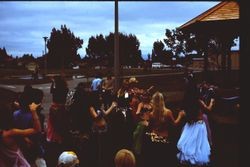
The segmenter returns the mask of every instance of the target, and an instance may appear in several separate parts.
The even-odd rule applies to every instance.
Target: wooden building
[[[221,52],[218,54],[221,55],[221,64],[222,70],[230,71],[232,68],[231,48],[233,40],[238,37],[239,37],[240,31],[239,10],[239,6],[238,2],[234,1],[223,1],[187,22],[179,27],[178,29],[185,33],[193,33],[196,37],[201,45],[203,51],[204,57],[204,71],[207,71],[209,66],[208,55],[208,43],[210,39],[216,37],[220,43],[221,47]]]

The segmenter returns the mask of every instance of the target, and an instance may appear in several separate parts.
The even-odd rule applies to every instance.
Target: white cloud
[[[92,2],[68,1],[54,2],[50,1],[14,2],[0,2],[0,18],[1,22],[0,27],[0,44],[5,47],[9,54],[21,56],[25,53],[33,53],[34,56],[40,56],[44,48],[43,36],[49,36],[53,27],[60,29],[61,24],[65,24],[77,37],[84,39],[83,48],[79,51],[82,57],[85,53],[85,47],[87,47],[90,36],[94,36],[100,34],[107,35],[111,32],[114,32],[114,2],[109,2],[100,1]],[[220,2],[145,2],[137,2],[121,1],[119,4],[119,30],[127,34],[132,34],[136,35],[140,42],[140,48],[143,54],[151,53],[153,42],[157,40],[163,40],[166,28],[173,29],[177,27]]]

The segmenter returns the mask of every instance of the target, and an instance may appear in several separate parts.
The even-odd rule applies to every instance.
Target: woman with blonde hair
[[[169,138],[169,126],[172,125],[176,126],[180,124],[182,117],[186,114],[182,111],[180,111],[176,120],[174,117],[172,111],[165,106],[165,102],[163,93],[157,92],[153,95],[152,100],[153,109],[150,115],[149,121],[150,125],[149,127],[151,130],[151,132],[157,135],[159,135],[166,139]]]
[[[134,155],[130,150],[124,149],[120,149],[122,150],[119,150],[116,154],[114,161],[115,163],[115,167],[135,167],[136,165],[136,160]]]
[[[146,132],[143,145],[142,148],[142,154],[145,160],[145,162],[144,166],[155,166],[159,167],[168,165],[169,166],[176,166],[177,161],[176,158],[176,146],[172,139],[171,140],[171,135],[169,132],[171,127],[173,126],[177,126],[181,121],[181,120],[185,113],[182,111],[179,112],[177,118],[175,119],[171,110],[166,107],[165,104],[164,96],[161,92],[157,92],[153,95],[152,100],[152,111],[149,116],[149,123]]]

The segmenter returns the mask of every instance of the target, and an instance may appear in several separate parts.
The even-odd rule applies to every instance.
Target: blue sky
[[[85,49],[88,44],[88,40],[91,36],[95,36],[101,34],[105,36],[114,31],[114,2],[110,1],[63,1],[59,2],[47,1],[34,2],[24,1],[11,1],[7,2],[0,1],[0,48],[5,47],[8,53],[14,56],[21,56],[24,54],[32,54],[36,57],[41,56],[44,50],[44,43],[43,36],[49,36],[53,27],[60,29],[61,25],[65,25],[78,37],[84,40],[83,48],[78,50],[78,51],[82,58],[85,54]],[[140,42],[140,48],[144,56],[151,52],[154,40],[164,40],[165,29],[174,29],[219,3],[219,1],[181,1],[161,1],[151,2],[142,1],[138,2],[134,1],[119,2],[119,31],[123,33],[136,35]]]

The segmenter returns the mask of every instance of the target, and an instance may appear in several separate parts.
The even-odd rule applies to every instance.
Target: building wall
[[[217,70],[221,69],[221,55],[218,56],[218,63],[217,60],[216,55],[209,55],[208,62],[209,60],[209,66],[208,68],[210,71]],[[232,51],[231,54],[231,66],[232,70],[239,70],[240,68],[240,56],[239,51]],[[190,64],[190,68],[199,70],[204,68],[204,58],[193,58],[193,61],[191,65]],[[226,64],[228,63],[227,61]]]
[[[240,56],[239,51],[231,51],[231,66],[232,70],[239,70],[240,68]],[[222,60],[221,56],[222,55],[219,55],[218,60],[218,61],[220,65]],[[228,64],[227,59],[226,60],[226,64]]]
[[[232,67],[233,70],[239,70],[240,68],[240,56],[239,51],[232,51],[231,55]]]

